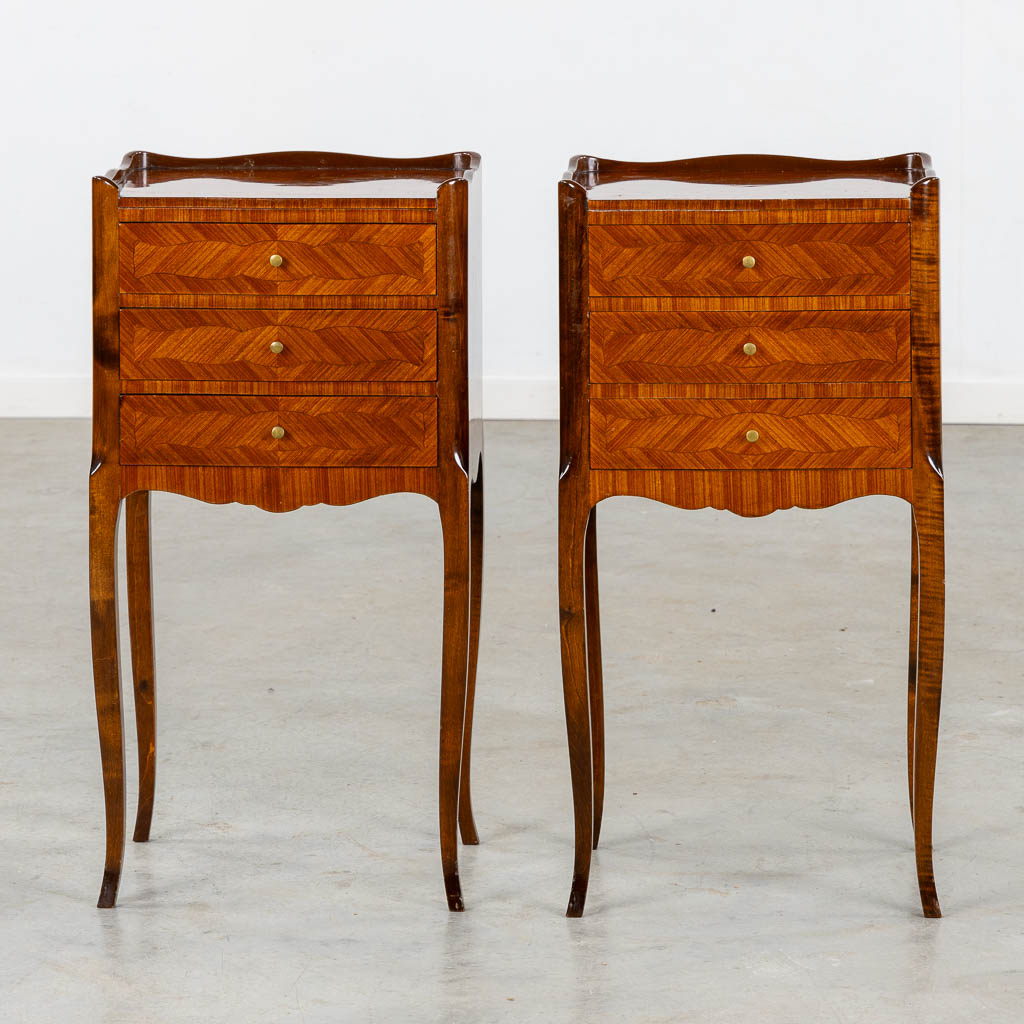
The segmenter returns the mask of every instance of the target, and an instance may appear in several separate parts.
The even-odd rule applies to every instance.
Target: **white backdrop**
[[[802,0],[688,2],[684,0],[463,2],[428,4],[418,0],[353,4],[320,0],[179,0],[174,4],[99,5],[73,0],[9,1],[1,57],[4,222],[0,264],[8,290],[0,384],[0,415],[88,415],[90,358],[89,180],[135,148],[200,157],[294,147],[411,156],[465,148],[483,153],[484,225],[485,414],[490,418],[557,416],[557,356],[555,183],[572,153],[650,160],[743,151],[855,159],[923,148],[931,153],[943,184],[945,414],[948,421],[1024,421],[1024,346],[1013,313],[1021,271],[1022,203],[1012,200],[1024,149],[1019,115],[1022,6],[1017,0],[862,0],[854,5]]]

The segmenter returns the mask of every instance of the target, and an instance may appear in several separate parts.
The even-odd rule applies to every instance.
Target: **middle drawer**
[[[432,310],[303,310],[123,309],[120,315],[120,375],[123,380],[273,381],[430,381],[436,379],[436,313]]]
[[[591,312],[591,381],[605,383],[720,383],[909,381],[910,377],[910,314],[908,310],[805,311],[769,312]]]

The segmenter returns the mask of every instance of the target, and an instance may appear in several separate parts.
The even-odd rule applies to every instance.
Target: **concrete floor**
[[[0,712],[0,1020],[15,1022],[561,1022],[1013,1022],[1024,1020],[1024,713],[1020,629],[1024,428],[947,429],[949,571],[947,665],[936,801],[936,873],[945,920],[924,921],[918,904],[903,760],[909,540],[908,508],[893,498],[870,498],[820,512],[789,511],[754,521],[618,498],[601,506],[600,543],[608,721],[608,803],[584,919],[563,918],[572,859],[570,787],[560,692],[554,530],[556,428],[552,423],[489,424],[486,575],[473,789],[482,844],[461,853],[466,914],[446,912],[436,842],[435,772],[441,580],[438,515],[426,498],[396,495],[347,509],[314,508],[279,517],[241,506],[207,506],[162,493],[154,498],[158,633],[159,769],[152,842],[128,847],[118,909],[95,910],[102,865],[102,806],[87,627],[85,490],[89,443],[84,421],[6,421],[1,493],[3,541],[0,583],[4,696]],[[134,817],[134,743],[129,747],[130,813]]]

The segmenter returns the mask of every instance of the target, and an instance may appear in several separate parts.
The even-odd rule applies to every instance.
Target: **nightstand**
[[[449,909],[463,910],[458,871],[456,821],[465,843],[477,843],[469,792],[469,753],[479,631],[483,516],[482,431],[480,418],[479,157],[473,153],[395,160],[317,152],[273,153],[217,159],[187,159],[134,151],[114,173],[93,179],[94,411],[90,491],[90,586],[93,659],[106,811],[106,858],[99,907],[115,905],[123,857],[125,821],[124,751],[118,646],[116,540],[121,501],[125,498],[129,619],[139,751],[139,800],[134,839],[148,840],[153,807],[156,747],[149,491],[169,491],[208,502],[243,502],[277,513],[314,504],[345,505],[392,492],[421,492],[439,505],[444,551],[444,587],[440,746],[440,845]]]
[[[591,861],[600,833],[604,791],[604,732],[595,505],[613,495],[644,496],[686,509],[713,507],[752,517],[791,507],[822,508],[863,495],[894,494],[912,505],[908,752],[908,778],[920,893],[925,917],[940,917],[932,867],[932,803],[943,659],[944,561],[939,339],[938,181],[923,153],[842,162],[746,154],[660,163],[634,163],[574,157],[559,186],[561,370],[561,450],[559,496],[559,584],[563,682],[575,813],[575,864],[567,915],[583,913]]]

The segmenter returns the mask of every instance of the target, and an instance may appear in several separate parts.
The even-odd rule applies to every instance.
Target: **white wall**
[[[1015,108],[1021,81],[1018,56],[1023,6],[1014,0],[862,0],[858,3],[637,0],[633,3],[463,0],[349,4],[336,0],[212,1],[103,7],[71,0],[9,2],[1,58],[4,217],[0,264],[7,290],[0,386],[0,415],[88,415],[90,370],[89,181],[134,147],[197,157],[296,147],[413,156],[465,147],[482,151],[485,205],[485,413],[491,417],[555,417],[557,359],[555,182],[573,152],[647,160],[745,150],[854,159],[920,148],[931,152],[943,181],[944,325],[947,420],[1024,420],[1024,347],[1009,313],[1019,274],[1020,203],[1009,203],[1024,148]]]

